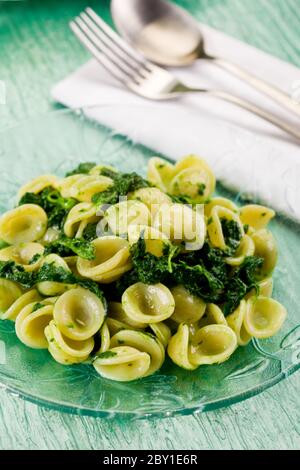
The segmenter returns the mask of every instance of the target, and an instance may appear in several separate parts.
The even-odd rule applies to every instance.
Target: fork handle
[[[234,63],[224,59],[216,57],[211,56],[207,56],[207,58],[220,67],[231,73],[250,85],[257,90],[272,99],[276,102],[290,111],[300,117],[300,103],[296,103],[289,95],[278,88],[267,82],[246,71],[242,68]]]

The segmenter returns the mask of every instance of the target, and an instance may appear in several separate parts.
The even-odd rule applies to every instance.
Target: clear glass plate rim
[[[90,416],[101,418],[123,417],[133,419],[160,418],[171,417],[177,415],[187,415],[214,410],[240,402],[252,397],[266,390],[298,371],[300,367],[300,363],[288,365],[289,367],[270,379],[243,392],[235,394],[225,398],[190,407],[176,409],[169,411],[140,412],[116,410],[97,410],[78,405],[76,407],[62,402],[58,403],[32,394],[20,391],[18,388],[8,384],[0,377],[0,387],[5,389],[6,391],[27,401],[45,408],[71,414]],[[51,110],[45,113],[39,113],[27,119],[23,119],[16,124],[0,129],[0,135],[10,132],[24,125],[27,125],[41,118],[51,118],[57,115],[72,114],[77,116],[99,124],[94,120],[85,115],[85,110],[117,106],[117,103],[107,103],[99,104],[73,108],[72,109],[65,107]],[[129,101],[128,103],[122,103],[122,107],[131,106],[129,107],[141,108],[145,107],[145,103],[132,105]],[[172,158],[166,157],[171,162],[175,161]],[[275,355],[272,359],[280,361]],[[146,104],[147,107],[151,107],[151,104]]]

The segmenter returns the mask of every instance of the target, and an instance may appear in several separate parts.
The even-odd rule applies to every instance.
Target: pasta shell
[[[122,306],[127,316],[133,321],[147,324],[158,323],[168,318],[173,314],[175,306],[175,301],[170,291],[167,287],[160,283],[153,285],[148,285],[138,282],[126,289],[122,296]]]
[[[42,238],[46,231],[47,227],[47,216],[44,210],[40,206],[33,204],[25,204],[5,213],[0,219],[0,239],[4,240],[7,243],[13,245],[17,245],[22,243],[33,242]]]

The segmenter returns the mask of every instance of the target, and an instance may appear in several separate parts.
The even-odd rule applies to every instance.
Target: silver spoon
[[[289,95],[272,85],[249,73],[230,61],[206,54],[204,40],[198,24],[186,10],[164,0],[111,0],[111,10],[113,19],[118,30],[124,38],[151,60],[161,65],[174,66],[183,66],[189,64],[198,59],[207,59],[243,80],[261,92],[300,117],[300,104],[295,102]]]

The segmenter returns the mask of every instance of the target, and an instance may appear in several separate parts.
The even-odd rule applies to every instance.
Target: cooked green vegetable
[[[116,170],[103,166],[105,167],[102,167],[99,174],[103,176],[109,177],[110,178],[114,180],[119,174],[120,173]]]
[[[8,246],[9,246],[9,244],[3,240],[0,240],[0,250]]]
[[[24,270],[23,266],[19,265],[12,261],[0,261],[0,278],[2,278],[17,282],[25,288],[32,288],[38,283],[46,281],[56,282],[66,284],[75,284],[87,289],[94,293],[103,301],[104,305],[106,304],[102,291],[97,282],[87,279],[83,279],[77,276],[70,271],[66,271],[63,267],[57,266],[53,263],[45,263],[38,271],[30,272]]]
[[[37,253],[31,258],[30,262],[29,260],[29,265],[31,265],[37,262],[42,256],[41,254]]]
[[[82,162],[84,163],[80,163],[75,169],[71,171],[66,173],[65,177],[72,176],[78,174],[88,174],[92,168],[96,167],[96,163],[92,162]]]
[[[98,222],[94,222],[96,223],[91,223],[87,224],[87,225],[83,231],[82,238],[85,240],[90,242],[97,238],[97,234],[96,230],[97,228]]]
[[[117,173],[114,177],[114,181],[113,185],[106,190],[102,192],[96,193],[92,198],[92,202],[97,205],[110,204],[115,204],[119,202],[119,197],[125,196],[129,193],[142,188],[149,187],[150,183],[136,173]]]
[[[160,282],[170,287],[181,284],[192,294],[201,298],[208,303],[216,303],[223,306],[226,315],[232,312],[238,305],[241,299],[253,288],[257,289],[257,273],[262,264],[263,260],[253,256],[245,258],[244,262],[234,270],[224,261],[228,253],[212,247],[206,242],[201,250],[193,251],[186,253],[181,252],[180,246],[166,245],[163,255],[158,257],[146,252],[145,241],[141,238],[131,248],[133,269],[121,277],[115,284],[112,291],[120,297],[125,289],[134,283],[141,282],[148,284],[154,284]]]
[[[77,201],[72,198],[63,198],[58,190],[51,187],[44,188],[44,190],[37,194],[28,192],[24,194],[20,200],[18,205],[29,204],[34,204],[38,205],[44,209],[48,217],[48,227],[57,226],[58,228],[62,228],[69,211],[76,205]]]
[[[77,255],[84,259],[91,260],[95,258],[95,249],[93,245],[88,241],[82,238],[71,238],[61,235],[58,239],[51,243],[46,246],[45,250],[44,255],[47,255],[51,253],[54,253],[64,257],[69,256]]]
[[[198,186],[198,194],[201,196],[203,196],[206,188],[206,185],[203,183],[199,183]]]
[[[32,313],[33,313],[38,310],[44,307],[45,307],[45,305],[39,302],[35,303],[32,309]]]
[[[242,236],[240,228],[236,221],[233,220],[229,220],[225,218],[222,218],[221,221],[222,229],[225,242],[231,253],[229,254],[234,254],[239,245]]]
[[[9,280],[14,281],[20,284],[25,288],[31,288],[35,283],[35,278],[36,276],[34,272],[27,272],[22,266],[17,264],[13,261],[0,261],[0,278],[8,279]]]

